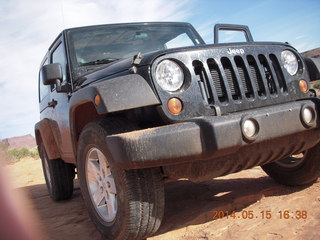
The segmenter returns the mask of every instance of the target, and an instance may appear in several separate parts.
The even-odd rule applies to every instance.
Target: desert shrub
[[[18,159],[14,157],[9,155],[8,152],[8,147],[2,143],[0,143],[0,163],[13,163],[18,161],[20,159]]]
[[[8,156],[11,161],[15,160],[17,161],[25,157],[39,158],[39,156],[38,152],[36,148],[32,149],[23,148],[19,149],[11,149],[5,148],[4,150]]]
[[[17,159],[22,159],[20,158],[28,157],[29,155],[29,150],[26,148],[23,148],[19,149],[12,149],[7,151],[9,156],[11,156]]]
[[[34,149],[30,149],[29,152],[29,156],[36,159],[40,158],[39,153],[37,148],[32,148]]]

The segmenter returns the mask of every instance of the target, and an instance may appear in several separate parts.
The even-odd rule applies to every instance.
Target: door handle
[[[52,99],[52,101],[48,102],[48,107],[53,107],[54,108],[58,103],[56,100]]]

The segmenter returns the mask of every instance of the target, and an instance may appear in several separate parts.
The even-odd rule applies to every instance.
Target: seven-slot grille
[[[275,54],[263,54],[253,55],[248,55],[224,56],[217,58],[209,58],[204,61],[202,60],[194,60],[193,63],[194,70],[204,99],[208,104],[216,106],[225,107],[232,105],[240,105],[245,103],[269,99],[282,98],[288,94],[288,87],[281,69],[279,61]]]

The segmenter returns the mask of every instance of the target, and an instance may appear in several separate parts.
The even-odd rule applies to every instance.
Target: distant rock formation
[[[33,148],[37,146],[35,138],[31,134],[27,134],[29,135],[15,137],[2,139],[0,142],[6,146],[11,149],[16,148],[18,149],[23,148],[29,148],[29,149]]]
[[[303,57],[307,57],[320,58],[320,48],[317,48],[307,51],[301,53],[301,54]]]

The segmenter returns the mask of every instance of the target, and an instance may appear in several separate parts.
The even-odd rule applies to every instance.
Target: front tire
[[[317,144],[316,146],[299,154],[290,156],[281,160],[261,166],[263,170],[276,181],[282,184],[292,186],[302,185],[306,185],[314,183],[320,176],[320,144]]]
[[[119,131],[129,131],[135,128],[121,119],[111,119],[107,121],[99,121],[88,124],[84,129],[81,134],[78,147],[78,172],[82,194],[90,216],[92,220],[105,239],[116,239],[121,240],[130,239],[143,239],[155,233],[159,227],[163,216],[164,208],[164,189],[161,175],[160,168],[156,168],[133,170],[126,171],[115,167],[111,156],[108,150],[105,139],[108,134],[113,134]]]
[[[40,149],[40,155],[42,162],[42,166],[48,191],[50,196],[54,201],[65,200],[70,199],[72,196],[74,185],[73,181],[75,174],[75,168],[73,164],[65,163],[62,159],[57,159],[49,160],[44,146],[45,145],[41,144]]]

